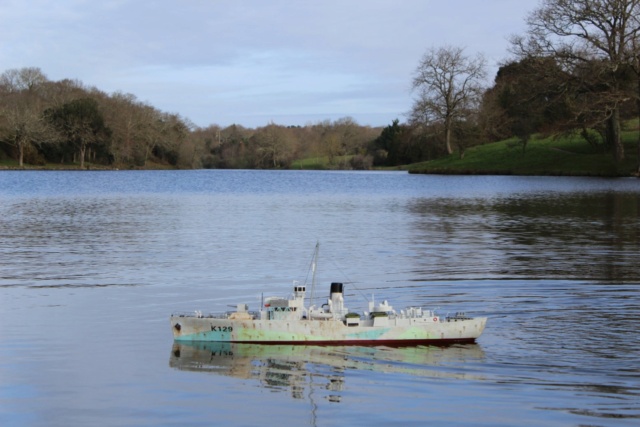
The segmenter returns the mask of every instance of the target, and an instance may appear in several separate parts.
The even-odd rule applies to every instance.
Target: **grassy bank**
[[[516,138],[474,147],[467,150],[463,158],[456,153],[448,157],[426,162],[410,165],[406,168],[412,173],[449,174],[487,174],[520,175],[595,176],[631,176],[636,172],[638,159],[637,150],[638,131],[624,131],[623,136],[625,151],[625,160],[619,164],[616,163],[611,152],[604,150],[602,146],[594,147],[590,145],[580,136],[556,138],[531,138],[524,151],[521,143]]]
[[[84,168],[81,168],[79,163],[47,163],[43,165],[24,164],[21,168],[17,160],[10,159],[0,160],[0,170],[43,170],[60,171],[91,170],[98,171],[102,170],[106,171],[113,170],[175,170],[176,168],[172,166],[160,163],[148,162],[146,166],[139,166],[125,165],[121,166],[97,164],[98,163],[85,162]]]
[[[473,174],[583,176],[631,176],[636,174],[638,162],[637,142],[638,136],[638,122],[627,123],[627,130],[623,132],[623,140],[625,148],[625,160],[617,165],[610,151],[605,151],[602,145],[596,147],[589,145],[580,135],[558,138],[532,138],[524,151],[522,145],[516,138],[469,148],[462,159],[455,153],[445,158],[409,165],[405,167],[381,168],[376,169],[405,169],[412,173],[441,174]],[[352,156],[339,156],[330,161],[328,157],[319,156],[294,161],[289,169],[325,170],[330,169],[338,169],[348,163]],[[44,165],[27,165],[20,167],[14,159],[0,158],[0,170],[28,169],[35,170],[80,170],[79,164],[71,163],[66,164],[52,163]],[[120,167],[87,163],[84,169],[95,170],[136,169],[162,170],[175,168],[168,165],[150,162],[144,167]]]

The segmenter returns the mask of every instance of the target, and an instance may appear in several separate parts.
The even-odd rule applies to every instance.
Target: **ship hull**
[[[269,320],[236,320],[206,317],[188,316],[174,316],[170,317],[174,341],[251,343],[260,344],[355,345],[408,345],[465,343],[474,342],[484,329],[487,318],[459,319],[372,319],[369,324],[347,327],[343,321],[331,319],[325,320],[299,320],[295,321]]]

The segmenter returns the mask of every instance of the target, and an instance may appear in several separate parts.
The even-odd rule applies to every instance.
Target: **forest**
[[[77,80],[49,81],[42,70],[32,67],[8,70],[0,75],[0,161],[13,162],[19,167],[26,165],[42,166],[46,165],[75,166],[81,168],[289,168],[297,158],[326,158],[326,167],[341,168],[367,168],[366,159],[367,145],[380,134],[380,129],[361,126],[348,117],[333,121],[326,121],[303,127],[284,126],[272,123],[256,129],[233,125],[224,128],[214,125],[204,128],[196,127],[189,120],[176,114],[164,112],[136,99],[135,95],[121,93],[107,94],[94,87],[87,87]]]
[[[486,59],[481,54],[469,55],[464,48],[447,45],[428,49],[420,60],[413,75],[406,78],[413,83],[413,105],[410,112],[397,112],[407,119],[402,123],[398,118],[383,128],[360,125],[351,116],[298,126],[272,123],[254,129],[235,124],[224,128],[215,124],[200,128],[178,114],[161,111],[128,93],[106,93],[72,78],[53,82],[37,67],[12,68],[0,73],[0,167],[40,167],[120,169],[144,168],[369,169],[377,167],[395,167],[455,155],[463,158],[468,147],[515,137],[525,156],[533,135],[576,135],[595,151],[607,151],[619,162],[628,155],[621,140],[621,124],[640,117],[640,0],[545,0],[526,18],[527,32],[511,38],[511,56],[502,63],[492,81],[488,84]],[[640,159],[640,138],[636,155]]]
[[[186,118],[159,110],[136,99],[135,95],[120,93],[108,94],[75,80],[50,81],[42,70],[34,67],[7,70],[0,75],[0,162],[18,167],[31,166],[128,169],[135,168],[213,168],[284,169],[294,167],[341,169],[369,169],[375,164],[404,164],[438,155],[439,151],[411,135],[397,120],[386,129],[360,125],[350,117],[324,121],[303,126],[290,126],[272,123],[255,129],[236,124],[223,128],[217,125],[197,127]]]

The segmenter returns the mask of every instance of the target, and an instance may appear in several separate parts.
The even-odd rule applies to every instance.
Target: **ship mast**
[[[319,251],[319,242],[317,242],[315,248],[311,266],[312,270],[312,281],[311,286],[310,303],[310,307],[314,305],[315,290],[316,280],[317,262]]]

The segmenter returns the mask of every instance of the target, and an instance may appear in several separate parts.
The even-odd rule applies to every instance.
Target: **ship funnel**
[[[335,316],[340,317],[344,315],[346,310],[344,306],[343,291],[343,283],[331,282],[330,295],[331,309]]]
[[[342,294],[343,292],[343,283],[341,283],[333,282],[332,284],[331,282],[330,292],[331,294],[338,293]]]

